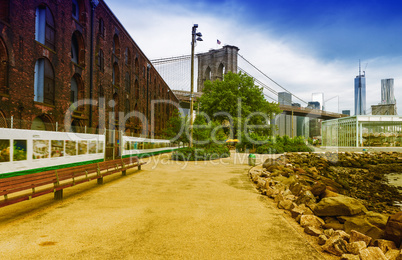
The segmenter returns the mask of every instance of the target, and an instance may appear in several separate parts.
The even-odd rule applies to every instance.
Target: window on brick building
[[[99,35],[104,38],[105,36],[105,32],[104,21],[101,17],[99,20]]]
[[[72,36],[71,41],[71,56],[72,62],[73,62],[81,66],[85,66],[85,51],[84,42],[82,34],[78,31],[75,31]]]
[[[135,58],[134,65],[134,71],[137,76],[139,76],[139,63],[138,58]]]
[[[73,18],[77,20],[78,22],[79,20],[79,8],[78,1],[76,0],[72,0],[72,14]]]
[[[98,56],[98,64],[99,70],[103,72],[104,70],[104,54],[102,49],[99,49]]]
[[[54,103],[55,82],[54,81],[54,72],[53,67],[48,59],[42,58],[38,59],[35,65],[34,94],[34,101],[53,105]]]
[[[131,83],[130,74],[127,72],[126,71],[125,78],[125,91],[128,93],[130,93],[131,87]]]
[[[120,83],[120,78],[119,67],[116,61],[113,66],[112,77],[112,84],[115,86],[119,87]]]
[[[130,103],[129,99],[126,99],[125,102],[125,112],[126,114],[130,112],[131,108],[130,110]]]
[[[78,101],[78,85],[77,80],[73,77],[71,80],[70,98],[70,102],[73,103]]]
[[[0,93],[7,94],[8,92],[8,82],[7,78],[8,74],[8,63],[9,63],[7,50],[5,45],[1,38],[0,39]]]
[[[115,34],[113,38],[113,54],[116,54],[114,55],[119,56],[120,54],[120,47],[119,38],[117,34]]]
[[[125,65],[130,66],[131,64],[131,53],[129,48],[127,47],[125,51]]]
[[[139,84],[138,80],[135,80],[134,89],[134,99],[139,99],[139,92],[140,94],[139,88]]]
[[[41,43],[54,50],[55,48],[55,32],[54,21],[53,16],[49,8],[46,6],[41,5],[36,8],[35,32],[35,40]]]
[[[9,4],[10,0],[0,0],[0,20],[2,20],[8,22],[9,20]]]

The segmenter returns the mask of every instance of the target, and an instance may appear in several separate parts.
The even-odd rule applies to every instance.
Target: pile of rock
[[[340,256],[344,259],[402,259],[402,252],[396,248],[400,243],[399,239],[385,240],[386,235],[393,232],[398,238],[398,232],[402,231],[402,221],[401,226],[386,233],[385,231],[389,215],[367,210],[362,200],[343,195],[338,192],[345,190],[343,185],[321,173],[331,167],[336,167],[329,160],[325,161],[318,157],[304,154],[305,155],[291,155],[292,159],[282,157],[278,160],[267,160],[262,167],[255,167],[249,171],[250,177],[262,194],[274,199],[278,208],[283,209],[290,215],[303,227],[306,234],[316,237],[317,241],[325,252]],[[305,159],[309,159],[308,169],[303,164]],[[296,165],[297,160],[301,164]],[[297,156],[306,157],[301,159]]]

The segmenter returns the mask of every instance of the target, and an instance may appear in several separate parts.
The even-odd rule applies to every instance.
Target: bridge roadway
[[[54,201],[52,195],[37,198],[0,209],[0,259],[7,259],[211,259],[324,259],[323,255],[312,246],[294,220],[277,209],[270,200],[258,193],[247,176],[247,154],[242,157],[233,155],[229,158],[207,163],[199,162],[184,163],[169,160],[168,153],[146,159],[150,162],[139,172],[131,171],[125,176],[110,176],[102,186],[91,183],[80,185],[64,190],[64,201]]]

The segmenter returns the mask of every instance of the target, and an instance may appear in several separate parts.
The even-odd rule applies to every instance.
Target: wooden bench
[[[141,165],[145,164],[138,159],[138,157],[129,157],[127,158],[114,160],[91,164],[46,171],[43,172],[0,179],[0,196],[4,196],[4,200],[0,202],[0,207],[6,206],[12,204],[50,193],[54,192],[54,199],[63,199],[63,189],[96,179],[98,184],[103,184],[103,177],[109,175],[120,172],[125,176],[127,169],[138,167],[138,170],[141,170]],[[11,193],[14,197],[10,197]]]

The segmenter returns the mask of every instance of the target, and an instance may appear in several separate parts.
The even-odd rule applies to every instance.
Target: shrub
[[[185,161],[198,161],[213,160],[221,158],[226,158],[230,156],[229,148],[227,146],[223,145],[211,145],[210,147],[206,148],[198,148],[194,147],[190,148],[189,147],[181,148],[173,152],[172,156],[172,160]]]

